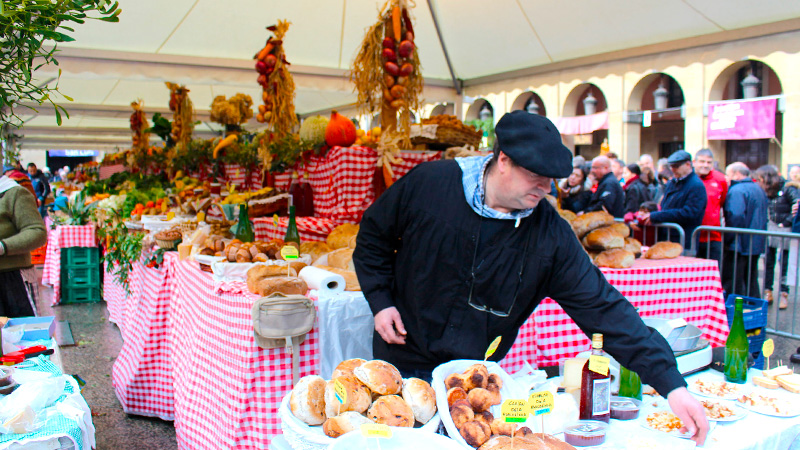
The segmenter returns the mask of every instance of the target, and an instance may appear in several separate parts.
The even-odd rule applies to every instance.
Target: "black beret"
[[[673,164],[677,164],[686,162],[691,160],[691,154],[684,150],[678,150],[670,155],[667,160],[668,164],[672,165]]]
[[[525,111],[517,110],[506,114],[500,119],[495,128],[499,149],[508,156],[518,165],[538,175],[553,178],[564,178],[569,176],[573,170],[572,163],[572,153],[562,142],[560,133],[552,122],[545,117]]]

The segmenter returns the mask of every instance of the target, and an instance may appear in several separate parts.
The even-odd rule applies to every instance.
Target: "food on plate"
[[[417,422],[424,424],[428,422],[434,415],[436,411],[436,397],[435,392],[431,386],[426,382],[418,378],[409,378],[404,381],[402,392],[402,397],[410,407]]]
[[[582,447],[585,446],[596,446],[604,443],[607,431],[609,425],[605,422],[590,420],[581,420],[564,428],[564,434],[565,440],[568,444]]]
[[[332,374],[332,379],[342,376],[355,376],[353,372],[355,368],[360,366],[366,362],[366,360],[359,358],[354,358],[343,361],[337,365]]]
[[[622,236],[610,227],[603,227],[589,232],[582,240],[583,245],[588,249],[599,250],[606,250],[618,248],[622,248],[625,244],[624,236]]]
[[[309,254],[311,257],[312,263],[314,262],[322,256],[329,253],[332,250],[328,244],[324,242],[319,242],[312,241],[301,243],[300,248],[300,254]]]
[[[354,249],[348,247],[346,248],[342,248],[328,253],[328,266],[340,269],[352,271],[355,271],[353,260],[352,260]]]
[[[254,293],[263,297],[278,293],[286,295],[305,295],[308,290],[308,287],[305,281],[297,277],[268,277],[260,280],[257,284]]]
[[[629,268],[634,264],[635,260],[634,254],[628,251],[618,248],[619,249],[606,250],[599,254],[594,260],[595,265],[599,267],[618,268],[616,269]]]
[[[346,411],[337,416],[328,419],[324,422],[323,427],[324,432],[328,437],[336,438],[351,431],[359,430],[361,425],[364,424],[374,423],[373,421],[359,413],[352,411]]]
[[[703,406],[706,417],[713,420],[724,419],[735,415],[735,411],[729,407],[720,403],[706,400],[702,400],[701,405]]]
[[[335,417],[343,412],[352,411],[359,413],[364,413],[370,406],[372,402],[371,393],[368,388],[359,382],[355,377],[349,376],[341,376],[343,377],[334,378],[326,383],[325,393],[324,397],[325,403],[325,413],[328,418]],[[344,403],[340,403],[336,397],[335,386],[336,381],[340,382],[344,388],[346,395]]]
[[[381,360],[371,360],[353,369],[353,374],[373,392],[380,395],[387,395],[398,394],[401,392],[403,381],[400,373],[396,367],[389,363]]]
[[[755,376],[751,379],[755,385],[768,389],[778,389],[780,386],[776,380],[771,378]]]
[[[300,379],[292,391],[290,401],[290,408],[295,417],[310,425],[320,425],[324,423],[326,419],[325,412],[325,394],[326,382],[322,377],[314,375],[309,375]]]
[[[645,259],[671,259],[680,256],[683,251],[683,247],[679,244],[670,242],[659,242],[649,248],[645,254]]]
[[[611,225],[615,222],[613,216],[603,211],[598,211],[594,212],[590,212],[577,217],[571,224],[576,235],[581,239],[590,232],[598,228]]]
[[[791,405],[787,401],[759,394],[752,394],[750,395],[743,395],[738,398],[739,402],[747,406],[753,407],[757,410],[761,410],[772,414],[781,415],[788,415],[792,410]]]
[[[674,413],[667,411],[658,411],[648,415],[646,418],[646,422],[649,427],[655,430],[669,433],[679,431],[683,426],[681,421]]]
[[[360,283],[359,282],[355,271],[341,269],[333,267],[321,265],[318,268],[340,275],[344,278],[345,282],[345,291],[361,291]]]
[[[800,375],[792,373],[791,375],[780,375],[776,377],[777,383],[783,388],[791,392],[796,393],[800,393]]]
[[[774,380],[777,376],[784,375],[789,375],[793,374],[793,370],[784,365],[767,370],[763,370],[762,373],[764,377]]]
[[[475,448],[479,447],[491,437],[492,432],[491,427],[481,421],[476,420],[472,420],[464,423],[459,429],[460,434],[468,444]]]
[[[332,250],[349,247],[349,242],[350,238],[357,235],[359,230],[359,225],[355,224],[346,223],[338,226],[332,230],[325,241]]]
[[[447,395],[448,405],[450,408],[457,400],[468,400],[468,394],[462,387],[458,386],[452,388],[447,391]]]
[[[633,253],[636,258],[640,257],[642,253],[642,246],[640,242],[636,239],[632,237],[625,237],[625,244],[623,249],[632,253]]]
[[[737,394],[740,389],[738,385],[722,381],[704,381],[699,379],[694,382],[694,388],[700,393],[712,396],[721,397],[725,397]]]
[[[376,423],[399,427],[413,427],[415,420],[413,412],[411,408],[400,396],[394,395],[383,395],[374,401],[367,412],[367,417]]]

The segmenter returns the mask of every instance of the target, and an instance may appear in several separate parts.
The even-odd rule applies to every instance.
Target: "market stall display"
[[[92,248],[97,249],[97,245],[95,235],[95,225],[89,224],[90,225],[76,226],[68,225],[58,226],[48,232],[47,252],[42,277],[42,284],[53,288],[53,293],[52,304],[55,305],[59,304],[61,300],[61,273],[62,249],[76,247]]]

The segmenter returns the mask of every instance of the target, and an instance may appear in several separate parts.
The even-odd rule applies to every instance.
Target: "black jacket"
[[[738,181],[732,181],[727,194],[723,210],[725,219],[726,227],[756,230],[767,230],[767,218],[768,201],[764,190],[749,177]],[[744,255],[755,255],[764,253],[766,248],[766,237],[757,235],[750,235],[737,235],[727,232],[724,236],[726,248],[733,250]]]
[[[617,179],[612,172],[608,172],[599,182],[597,190],[592,196],[589,204],[586,210],[587,212],[596,211],[601,211],[605,207],[607,212],[617,218],[622,218],[624,215],[624,193]]]
[[[800,199],[800,185],[795,182],[788,182],[784,181],[780,189],[774,197],[768,197],[768,216],[769,220],[776,224],[781,225],[790,229],[794,217],[791,214],[791,209],[793,204]]]
[[[683,228],[685,235],[685,247],[691,247],[691,236],[695,229],[701,225],[704,216],[707,203],[707,194],[705,186],[693,170],[689,175],[682,179],[674,178],[667,183],[660,206],[660,211],[650,213],[650,219],[652,223],[676,223]],[[677,241],[677,233],[670,233],[670,240]]]
[[[37,170],[35,174],[30,176],[36,195],[39,201],[43,201],[50,193],[50,188],[49,183],[46,177],[41,170]]]
[[[561,208],[576,213],[584,211],[590,200],[592,195],[592,192],[588,190],[582,190],[577,193],[573,195],[569,195],[561,199]]]
[[[639,211],[641,204],[647,201],[651,201],[652,197],[647,185],[643,184],[645,183],[638,178],[629,185],[625,191],[625,198],[624,213],[630,212],[635,213]]]
[[[547,202],[540,202],[530,217],[521,220],[518,228],[513,220],[483,219],[468,206],[462,186],[462,172],[454,160],[421,163],[383,193],[364,214],[358,235],[354,258],[357,276],[373,314],[392,306],[397,307],[407,332],[406,345],[389,345],[375,332],[373,338],[374,357],[387,360],[405,370],[420,369],[430,370],[442,363],[455,359],[482,359],[486,348],[499,335],[504,338],[491,360],[499,361],[508,353],[520,328],[543,298],[554,297],[587,335],[596,332],[604,333],[604,349],[665,395],[685,383],[677,371],[674,356],[661,335],[645,326],[632,306],[604,277],[582,249],[571,228]],[[475,304],[510,313],[509,317],[497,317],[469,306],[470,290]],[[492,238],[480,237],[485,242],[475,254],[479,229],[486,229],[487,220],[495,229]]]

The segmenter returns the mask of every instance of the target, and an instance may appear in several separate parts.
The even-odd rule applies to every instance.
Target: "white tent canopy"
[[[198,134],[211,135],[217,128],[207,120],[211,101],[217,95],[229,96],[238,92],[261,97],[252,58],[270,34],[265,28],[283,18],[293,22],[283,44],[297,85],[296,110],[302,116],[339,108],[355,115],[355,95],[346,73],[368,27],[374,23],[384,0],[121,0],[120,24],[90,21],[76,27],[75,42],[63,45],[58,57],[62,71],[58,89],[73,98],[74,102],[61,101],[71,115],[57,128],[51,107],[40,107],[38,114],[21,108],[17,111],[27,120],[20,132],[24,149],[104,149],[129,146],[128,119],[131,101],[143,99],[147,113],[167,113],[168,93],[164,80],[186,84],[203,125],[197,128]],[[461,101],[462,87],[518,76],[534,69],[649,46],[656,52],[659,43],[682,41],[686,47],[735,30],[752,29],[753,33],[770,34],[770,23],[800,29],[800,2],[776,0],[757,2],[741,0],[661,0],[623,1],[570,0],[558,2],[539,0],[418,0],[414,9],[416,39],[426,83],[425,100],[429,103]],[[45,68],[36,73],[41,82],[55,84],[56,68]]]

